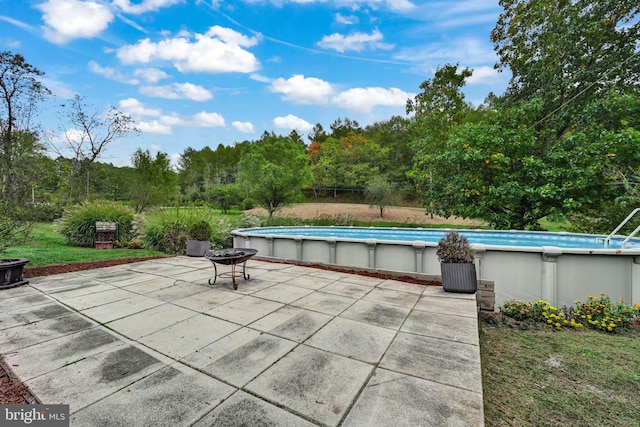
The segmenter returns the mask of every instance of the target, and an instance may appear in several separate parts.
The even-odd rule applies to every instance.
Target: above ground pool
[[[640,239],[631,239],[622,247],[624,236],[613,237],[606,248],[604,235],[542,232],[408,228],[320,227],[302,226],[298,227],[274,227],[239,229],[232,232],[234,247],[256,249],[260,257],[291,262],[423,275],[438,280],[441,273],[440,264],[436,253],[438,241],[449,231],[458,231],[468,238],[474,251],[481,306],[492,310],[512,298],[524,301],[545,300],[559,306],[572,304],[574,300],[585,300],[588,296],[606,293],[614,300],[622,297],[627,302],[640,303]]]
[[[266,227],[237,230],[241,233],[287,237],[301,236],[308,237],[348,239],[370,239],[409,242],[420,241],[436,243],[449,231],[457,231],[466,236],[470,243],[482,244],[490,246],[538,247],[553,246],[561,248],[586,249],[604,249],[604,235],[544,232],[510,231],[476,230],[463,229],[459,230],[422,228],[334,227],[301,226],[299,227]],[[608,245],[608,249],[620,249],[625,237],[613,237]],[[635,238],[628,241],[624,248],[630,249],[640,248],[640,239]]]

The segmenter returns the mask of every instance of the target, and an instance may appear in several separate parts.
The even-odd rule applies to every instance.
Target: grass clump
[[[55,225],[57,229],[65,238],[67,244],[80,247],[90,247],[95,246],[96,238],[96,222],[100,221],[105,222],[114,222],[116,225],[116,231],[114,234],[114,240],[123,241],[129,241],[133,236],[133,226],[134,214],[133,210],[126,206],[111,201],[97,200],[99,201],[85,202],[65,210],[61,218],[56,221]]]

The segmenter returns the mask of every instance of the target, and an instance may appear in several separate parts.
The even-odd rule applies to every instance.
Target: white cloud
[[[103,31],[113,19],[113,14],[105,5],[91,1],[67,0],[48,0],[36,6],[43,12],[43,19],[45,23],[44,30],[44,36],[50,41],[57,44],[63,44],[78,38],[93,38]]]
[[[91,72],[101,75],[105,78],[123,83],[135,85],[140,83],[138,79],[128,77],[119,71],[113,68],[109,67],[103,67],[99,65],[95,60],[91,60],[88,65]]]
[[[306,121],[300,118],[290,114],[284,117],[276,117],[273,121],[273,123],[276,128],[303,131],[309,131],[313,129],[313,125]]]
[[[213,98],[213,94],[208,90],[201,86],[189,83],[174,83],[170,85],[158,86],[143,86],[139,88],[140,93],[151,97],[155,97],[171,99],[189,99],[195,101],[205,101]]]
[[[455,40],[451,40],[445,43],[436,43],[403,49],[395,57],[395,59],[405,61],[424,64],[430,64],[434,68],[439,65],[450,63],[455,64],[463,57],[466,64],[492,64],[496,62],[497,57],[492,45],[488,42],[473,38],[462,38]]]
[[[123,12],[133,14],[139,14],[160,9],[161,8],[171,6],[178,3],[181,3],[185,0],[144,0],[138,4],[131,4],[131,0],[113,0],[113,4],[121,9]]]
[[[192,126],[201,127],[225,127],[225,120],[220,114],[216,113],[208,113],[203,111],[194,115],[190,123]]]
[[[415,7],[411,1],[407,0],[333,0],[339,6],[343,6],[355,9],[359,8],[361,6],[367,6],[376,8],[381,7],[385,7],[391,10],[402,12],[410,10]],[[319,3],[326,3],[328,0],[289,0],[292,3],[302,4]],[[287,0],[270,0],[275,4],[279,6],[286,2]],[[245,0],[250,3],[254,3],[259,0]]]
[[[157,83],[158,81],[171,77],[166,73],[160,69],[148,67],[150,68],[141,68],[134,71],[134,75],[137,77],[140,77],[150,83]]]
[[[333,98],[332,102],[337,105],[355,111],[367,113],[377,106],[384,106],[393,107],[406,106],[407,99],[416,96],[396,88],[387,89],[379,87],[369,87],[367,88],[355,88],[342,92]]]
[[[233,123],[232,121],[232,126],[237,130],[242,133],[246,133],[251,134],[249,133],[254,133],[254,127],[252,123],[250,122],[246,122],[234,121]]]
[[[168,125],[160,123],[158,120],[154,120],[150,121],[140,121],[136,122],[136,126],[139,128],[141,132],[145,133],[149,133],[169,135],[172,134],[172,127]]]
[[[356,32],[346,36],[338,33],[323,37],[317,44],[320,48],[334,50],[343,53],[346,51],[350,50],[358,52],[368,49],[379,49],[388,50],[393,49],[394,45],[382,42],[384,35],[377,29],[370,34]]]
[[[288,79],[280,78],[273,80],[269,88],[272,92],[284,94],[284,99],[303,104],[326,104],[329,100],[329,96],[333,93],[333,89],[329,83],[321,79],[310,77],[305,79],[304,75],[295,75]]]
[[[215,26],[209,29],[205,34],[185,35],[165,39],[156,43],[147,38],[140,40],[137,44],[124,46],[117,51],[118,58],[125,64],[142,63],[148,63],[152,61],[170,61],[180,72],[210,72],[214,73],[231,72],[251,73],[259,69],[259,62],[255,56],[244,48],[253,46],[257,43],[257,39],[253,37],[247,37],[231,29]]]
[[[491,84],[502,83],[506,79],[507,79],[505,75],[492,67],[488,66],[483,66],[479,67],[474,67],[472,76],[467,79],[467,83],[471,85],[476,84]]]
[[[135,116],[161,116],[161,109],[156,109],[148,108],[140,101],[134,98],[128,98],[123,100],[119,101],[119,107],[126,112],[131,114]]]
[[[347,25],[351,25],[355,24],[359,22],[359,18],[357,16],[351,15],[347,16],[340,14],[342,13],[337,13],[335,16],[335,21],[340,24]]]

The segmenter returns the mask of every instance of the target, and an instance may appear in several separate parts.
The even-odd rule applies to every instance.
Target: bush
[[[141,238],[146,248],[152,249],[172,254],[182,254],[186,253],[187,240],[191,237],[190,230],[197,228],[206,228],[202,224],[196,225],[203,222],[208,224],[211,231],[208,238],[213,248],[232,247],[231,230],[238,228],[236,223],[228,218],[216,219],[213,211],[207,208],[180,210],[170,209],[161,209],[149,212],[142,221],[141,230]]]
[[[194,223],[189,226],[188,230],[188,234],[189,238],[193,240],[204,241],[209,241],[212,231],[212,226],[206,221],[202,220]]]
[[[66,243],[74,246],[87,247],[95,246],[96,236],[95,224],[99,221],[116,223],[116,231],[114,236],[114,240],[123,241],[127,241],[131,239],[133,225],[134,213],[131,208],[109,201],[99,200],[91,202],[85,202],[79,205],[74,206],[65,210],[61,218],[54,223],[57,230],[65,236]]]
[[[254,199],[250,198],[245,198],[240,204],[240,209],[243,210],[248,210],[253,209],[256,205],[256,203]]]
[[[0,197],[0,252],[3,252],[7,247],[20,244],[28,239],[32,228],[32,222],[28,221],[16,214],[16,210],[12,203]]]

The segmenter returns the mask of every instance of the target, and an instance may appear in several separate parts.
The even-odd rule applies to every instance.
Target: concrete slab
[[[461,342],[474,345],[479,347],[478,318],[440,314],[437,313],[414,310],[407,318],[401,330],[406,332]]]
[[[122,319],[110,322],[106,325],[111,329],[131,339],[136,340],[168,327],[192,317],[198,315],[198,313],[185,308],[169,304],[164,304],[126,317]]]
[[[34,287],[30,286],[20,286],[17,287],[5,289],[0,292],[0,301],[4,301],[18,297],[26,296],[34,294],[39,293]]]
[[[480,427],[484,425],[483,404],[481,394],[381,369],[377,369],[342,425],[346,427],[393,426],[476,426]]]
[[[379,327],[347,319],[336,317],[310,338],[304,344],[317,348],[342,355],[350,358],[373,364],[377,363],[381,358],[395,336],[396,331]]]
[[[382,279],[378,279],[366,276],[362,276],[354,274],[343,274],[343,278],[339,279],[345,282],[361,285],[364,286],[375,287],[384,281]]]
[[[368,379],[373,367],[367,364],[306,346],[300,345],[256,379],[247,385],[246,389],[271,402],[275,402],[298,413],[312,421],[335,427],[347,411],[363,385]]]
[[[282,307],[284,304],[258,298],[251,296],[245,296],[207,311],[206,314],[221,319],[225,319],[229,321],[243,325],[247,325],[260,318]]]
[[[222,320],[200,314],[146,336],[142,337],[139,341],[150,348],[174,359],[180,359],[236,330],[241,326]]]
[[[390,289],[384,289],[376,288],[362,298],[362,300],[372,302],[394,305],[405,307],[411,307],[419,300],[420,295],[415,293],[401,291]]]
[[[319,277],[311,274],[303,276],[299,276],[293,279],[287,281],[286,284],[292,286],[296,286],[313,290],[318,290],[329,284],[334,282],[340,278],[338,277],[334,278],[328,277]]]
[[[188,297],[173,301],[172,303],[198,312],[205,312],[215,307],[220,306],[229,302],[243,297],[241,293],[236,293],[231,290],[224,290],[226,289],[212,287],[205,292],[193,295]]]
[[[82,314],[100,323],[105,323],[131,315],[157,306],[163,304],[163,302],[155,299],[140,295],[132,294],[131,297],[120,300],[110,303],[87,309],[82,311]]]
[[[294,348],[297,344],[291,341],[246,328],[242,328],[195,352],[183,359],[184,362],[204,372],[238,387],[243,386],[269,367],[279,359]]]
[[[482,393],[481,372],[479,353],[479,347],[473,345],[447,340],[400,332],[391,345],[379,365],[380,367],[444,384],[475,392]]]
[[[28,380],[71,364],[90,356],[126,344],[114,334],[109,333],[98,327],[93,328],[64,336],[15,351],[6,355],[6,360],[12,367],[17,376],[23,381]]]
[[[322,292],[331,293],[348,297],[353,298],[360,298],[370,292],[373,288],[365,286],[359,285],[339,280],[322,288]]]
[[[130,292],[141,294],[145,294],[167,288],[175,285],[176,280],[171,278],[166,278],[155,276],[145,275],[145,277],[151,277],[151,278],[140,282],[121,287]]]
[[[84,281],[80,282],[69,283],[65,286],[49,290],[46,290],[47,294],[59,300],[64,300],[80,296],[119,289],[117,287],[109,284],[105,284],[97,281],[89,281],[85,279]]]
[[[0,313],[0,330],[20,325],[24,325],[46,319],[70,313],[68,309],[54,301],[34,307],[31,306],[14,310],[11,307],[10,300],[5,300],[1,303],[9,309]]]
[[[317,291],[292,303],[293,306],[315,311],[331,315],[338,315],[354,303],[357,299]]]
[[[217,407],[192,427],[225,426],[223,427],[276,426],[299,427],[311,427],[316,425],[301,418],[242,391],[238,391],[232,396]]]
[[[32,307],[51,303],[52,301],[50,298],[37,291],[33,290],[31,292],[18,296],[3,301],[3,306],[9,308],[13,310]]]
[[[159,360],[140,350],[130,345],[125,345],[80,360],[76,362],[32,379],[26,382],[32,392],[43,402],[50,404],[69,404],[71,414],[129,385],[150,374],[164,366]]]
[[[398,330],[402,325],[411,310],[410,308],[365,301],[360,300],[339,315],[341,317],[389,329]]]
[[[381,289],[392,289],[401,291],[406,292],[410,292],[414,293],[421,294],[425,291],[426,287],[425,285],[417,284],[395,280],[385,280],[384,282],[380,283],[377,287]]]
[[[18,326],[0,331],[0,344],[3,354],[43,342],[86,329],[94,327],[95,324],[79,314],[72,313],[28,324],[29,325]]]
[[[90,293],[78,296],[74,296],[70,297],[66,295],[56,294],[54,296],[55,298],[64,303],[71,306],[77,310],[83,310],[102,305],[129,298],[136,294],[124,290],[115,288],[113,289],[100,292]]]
[[[163,426],[170,427],[191,425],[234,392],[235,389],[189,368],[177,365],[165,367],[94,404],[71,415],[71,426],[104,425],[102,426]]]
[[[266,332],[284,338],[298,342],[303,342],[333,318],[332,316],[312,311],[290,306],[284,306],[278,310],[250,324],[251,328]]]
[[[243,294],[248,295],[275,285],[276,283],[272,281],[262,280],[251,275],[250,280],[246,280],[242,277],[236,278],[237,290],[233,290],[233,281],[229,278],[218,278],[213,286],[215,288],[219,288]]]
[[[313,290],[294,286],[287,285],[286,283],[280,283],[252,294],[253,296],[270,300],[286,304],[291,303],[313,292]]]
[[[145,294],[145,296],[166,302],[173,302],[192,295],[207,291],[207,287],[182,281],[176,281],[174,285]]]
[[[289,273],[284,270],[271,270],[259,275],[259,279],[278,283],[285,282],[289,280],[297,278],[300,275],[293,273]]]
[[[473,299],[463,298],[446,298],[439,296],[422,296],[414,308],[417,310],[445,314],[477,318],[478,314],[477,303],[475,297]]]

